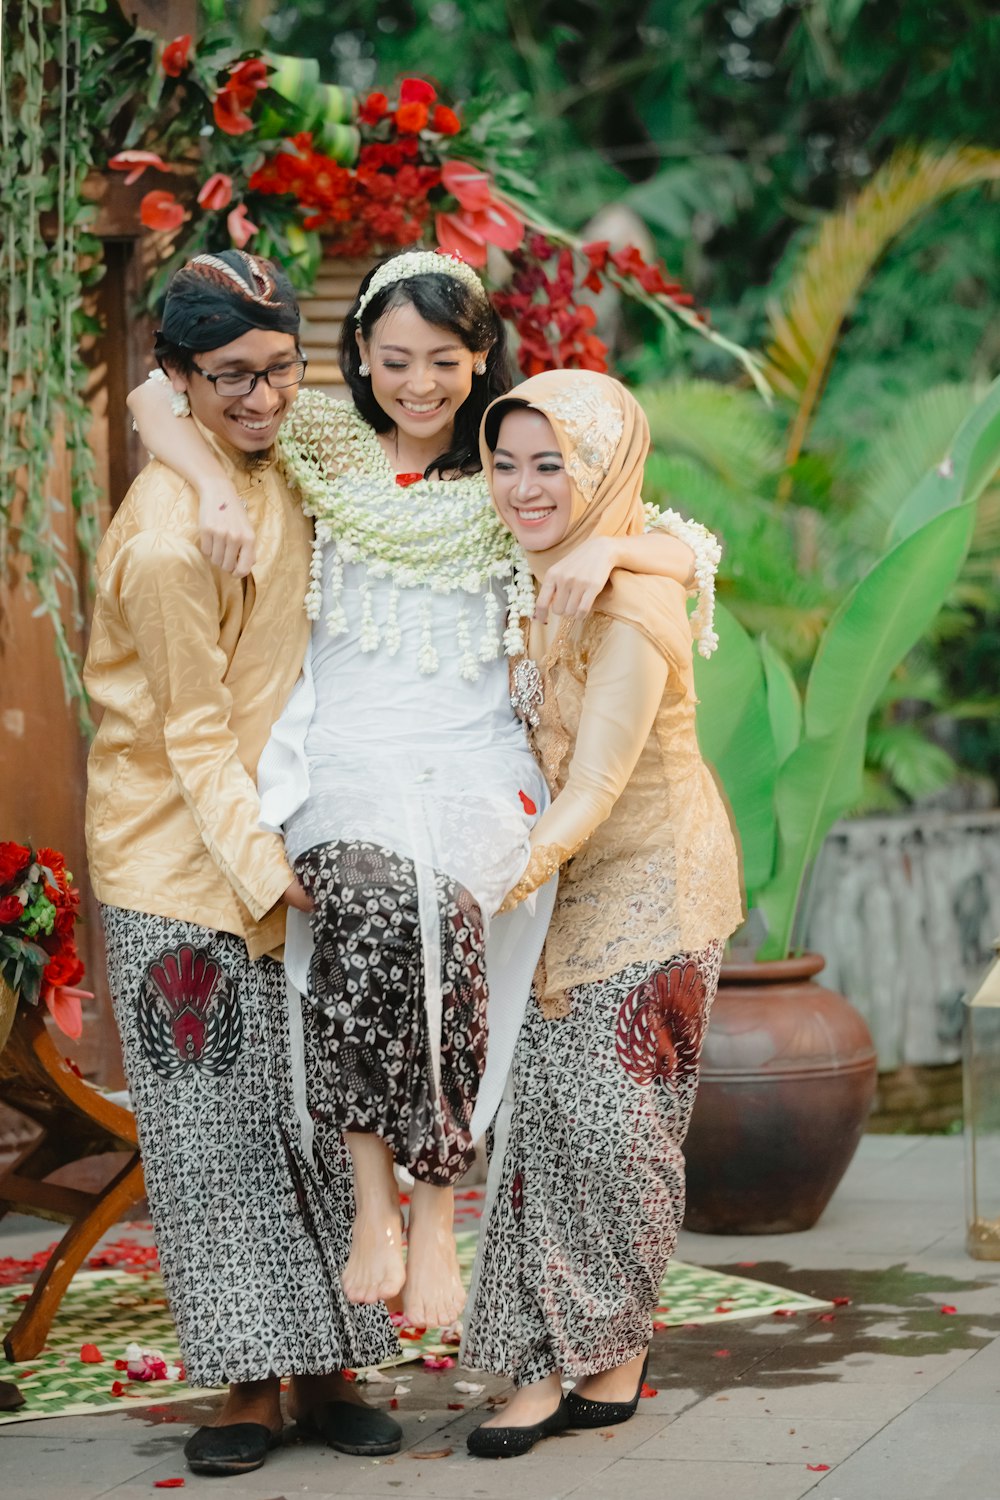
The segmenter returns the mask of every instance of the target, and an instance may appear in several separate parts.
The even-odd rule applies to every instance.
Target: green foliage
[[[783,957],[790,951],[800,896],[808,870],[833,822],[871,793],[864,776],[866,741],[874,764],[889,768],[895,784],[907,795],[922,795],[943,785],[951,773],[950,756],[902,722],[869,728],[877,704],[913,688],[892,681],[911,651],[924,636],[957,580],[973,535],[977,497],[1000,463],[1000,380],[961,422],[944,462],[931,469],[897,507],[880,556],[842,596],[823,631],[809,671],[802,704],[790,666],[766,639],[754,642],[728,613],[720,612],[720,658],[696,664],[700,738],[705,753],[715,761],[741,833],[749,898],[764,913],[768,932],[759,957]],[[934,680],[920,689],[925,694],[939,690]]]
[[[91,266],[100,248],[88,231],[92,211],[83,197],[83,182],[91,162],[92,126],[87,94],[80,81],[94,64],[94,49],[79,0],[59,0],[55,7],[30,0],[5,15],[4,57],[0,77],[0,142],[6,167],[0,221],[0,346],[4,351],[0,422],[0,571],[10,563],[12,549],[24,562],[24,584],[38,598],[36,613],[50,618],[67,693],[83,703],[81,665],[69,641],[63,613],[67,609],[78,629],[82,623],[75,576],[58,529],[59,500],[51,491],[50,465],[55,437],[60,430],[69,456],[71,492],[78,541],[85,558],[95,551],[99,522],[99,500],[88,439],[89,413],[84,397],[86,377],[78,346],[89,325],[80,308],[82,292],[101,272]]]

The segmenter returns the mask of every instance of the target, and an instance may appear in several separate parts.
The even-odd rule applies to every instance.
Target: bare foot
[[[402,1249],[402,1226],[397,1202],[378,1207],[374,1205],[359,1211],[352,1229],[351,1250],[342,1273],[342,1283],[346,1297],[351,1303],[365,1305],[376,1303],[394,1295],[403,1287],[406,1272]]]
[[[574,1388],[576,1394],[590,1400],[606,1402],[630,1402],[634,1398],[646,1356],[646,1350],[624,1364],[581,1379]]]
[[[556,1411],[562,1398],[560,1373],[556,1372],[538,1381],[516,1389],[504,1408],[481,1425],[488,1427],[530,1427],[544,1420]]]
[[[255,1423],[266,1427],[274,1434],[281,1432],[283,1423],[280,1406],[280,1386],[278,1378],[274,1376],[263,1380],[230,1385],[229,1393],[213,1426],[222,1427],[244,1423]]]
[[[412,1190],[408,1234],[408,1248],[405,1285],[403,1291],[403,1311],[408,1324],[419,1327],[448,1327],[459,1318],[465,1305],[466,1295],[461,1279],[453,1230],[453,1190],[417,1182]]]

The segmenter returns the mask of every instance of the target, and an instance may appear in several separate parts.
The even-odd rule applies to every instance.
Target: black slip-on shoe
[[[338,1400],[324,1403],[298,1419],[299,1431],[306,1437],[318,1437],[336,1450],[346,1454],[361,1456],[384,1456],[399,1452],[403,1435],[401,1426],[385,1412],[377,1408],[344,1400]]]
[[[200,1427],[188,1440],[184,1447],[184,1455],[191,1470],[197,1474],[224,1476],[250,1472],[263,1466],[269,1451],[281,1443],[281,1433],[275,1434],[265,1425],[249,1422],[216,1427]]]
[[[522,1456],[530,1451],[539,1440],[565,1431],[572,1426],[566,1401],[561,1399],[559,1405],[551,1415],[540,1422],[529,1426],[491,1427],[481,1426],[473,1430],[467,1437],[467,1448],[471,1455],[487,1458],[498,1458]]]
[[[648,1366],[648,1356],[647,1352],[634,1398],[627,1402],[609,1402],[597,1401],[578,1395],[573,1390],[566,1395],[566,1402],[572,1426],[581,1429],[602,1427],[620,1424],[628,1420],[635,1414],[646,1378]]]

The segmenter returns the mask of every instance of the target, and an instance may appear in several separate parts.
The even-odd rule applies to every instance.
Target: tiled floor
[[[655,1336],[649,1381],[660,1390],[626,1426],[553,1438],[521,1460],[494,1463],[468,1458],[463,1441],[488,1397],[503,1390],[503,1382],[487,1379],[482,1397],[457,1394],[453,1384],[464,1372],[417,1370],[398,1412],[406,1433],[403,1453],[380,1461],[353,1459],[289,1439],[256,1474],[225,1481],[199,1479],[186,1472],[179,1446],[208,1408],[181,1402],[151,1416],[139,1409],[15,1425],[0,1432],[0,1493],[12,1500],[146,1500],[159,1480],[183,1476],[185,1494],[248,1497],[258,1500],[386,1500],[390,1497],[545,1500],[792,1500],[807,1494],[815,1500],[1000,1500],[1000,1267],[970,1260],[964,1252],[961,1144],[958,1139],[870,1136],[820,1224],[807,1234],[736,1239],[683,1235],[681,1258],[730,1270],[753,1260],[745,1273],[825,1297],[851,1298],[826,1321],[819,1313],[674,1330]],[[49,1241],[52,1233],[20,1221],[0,1237],[0,1254],[23,1254]]]

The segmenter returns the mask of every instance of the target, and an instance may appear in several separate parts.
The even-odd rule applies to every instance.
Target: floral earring
[[[174,416],[179,418],[189,416],[191,413],[190,405],[186,391],[180,391],[174,390],[171,395],[170,402],[172,412]]]
[[[369,363],[364,361],[359,364],[358,374],[364,377],[369,376],[371,372]]]
[[[476,376],[484,376],[487,372],[487,366],[485,358],[480,358],[473,364],[473,371]]]

